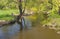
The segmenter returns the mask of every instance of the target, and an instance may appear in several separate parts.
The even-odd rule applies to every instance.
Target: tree
[[[20,24],[21,25],[21,29],[19,30],[22,30],[23,26],[22,22],[23,18],[22,16],[23,16],[25,10],[25,6],[23,11],[22,4],[22,0],[19,0],[19,4],[18,8],[19,6],[19,11],[20,13],[17,17],[17,18],[16,22]],[[19,21],[20,20],[22,21]]]

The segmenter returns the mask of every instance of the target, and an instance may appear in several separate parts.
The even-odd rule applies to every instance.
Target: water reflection
[[[7,26],[9,27],[4,26],[6,27],[1,27],[0,30],[0,39],[4,39],[9,36],[9,37],[12,36],[14,36],[12,35],[19,31],[20,26],[13,25],[11,26]]]
[[[38,25],[37,27],[33,27],[32,29],[31,24],[32,23],[28,21],[28,20],[24,20],[26,21],[25,26],[23,26],[23,30],[21,32],[20,29],[20,25],[16,23],[12,25],[6,26],[0,28],[0,39],[60,39],[60,35],[58,34],[57,33],[55,30],[52,30],[46,27],[45,29],[45,27],[41,27]],[[59,33],[59,32],[58,31],[58,33]]]
[[[7,26],[1,27],[0,30],[0,39],[5,39],[6,38],[7,39],[7,37],[13,37],[11,36],[16,35],[16,33],[20,32],[20,25],[16,23],[15,24]],[[26,26],[29,28],[30,27],[31,29],[31,26]],[[24,31],[24,26],[23,29]]]

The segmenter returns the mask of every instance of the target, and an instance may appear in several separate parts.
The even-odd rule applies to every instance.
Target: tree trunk
[[[19,13],[20,13],[17,17],[17,21],[16,19],[17,23],[21,24],[20,25],[20,29],[21,31],[23,27],[22,23],[22,14],[23,16],[22,7],[22,0],[19,0],[19,7],[18,5],[19,9]],[[20,19],[21,21],[19,21]]]

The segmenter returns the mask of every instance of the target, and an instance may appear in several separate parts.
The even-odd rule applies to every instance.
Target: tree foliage
[[[60,13],[59,10],[60,12],[59,6],[60,8],[60,0],[22,0],[22,8],[24,8],[25,7],[27,11],[30,11],[29,14],[32,10],[35,14],[34,16],[36,16],[36,20],[37,20],[41,22],[42,21],[46,19],[44,14],[48,12],[50,13],[49,16],[52,17],[58,17],[59,16],[58,13]],[[18,4],[19,4],[18,0],[0,0],[0,9],[4,9],[2,10],[7,9],[7,10],[10,9],[18,9]],[[26,4],[26,5],[25,6],[25,4]],[[38,14],[36,14],[36,13],[37,13]],[[39,19],[40,20],[38,20],[38,19]]]

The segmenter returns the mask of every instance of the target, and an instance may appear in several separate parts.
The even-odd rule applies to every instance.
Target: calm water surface
[[[14,25],[6,26],[0,28],[0,39],[60,39],[60,34],[56,34],[58,33],[54,30],[48,29],[49,28],[39,27],[40,26],[36,27],[27,26],[27,28],[24,28],[21,32],[20,29],[20,24],[19,26],[16,22]]]

